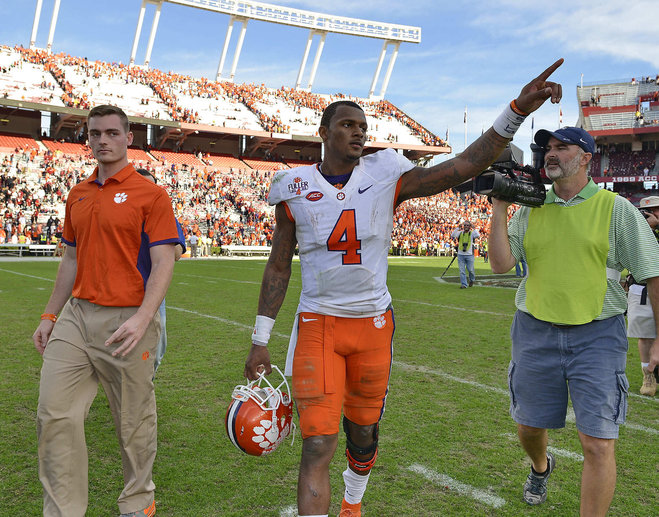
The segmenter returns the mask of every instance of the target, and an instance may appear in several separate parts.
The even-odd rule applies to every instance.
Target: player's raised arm
[[[402,178],[401,189],[398,199],[399,203],[408,199],[433,195],[459,184],[481,173],[499,156],[527,116],[538,109],[546,100],[551,99],[551,103],[558,103],[562,97],[562,86],[558,83],[547,80],[563,62],[562,57],[524,86],[517,98],[508,105],[494,123],[492,127],[476,140],[459,156],[429,168],[416,167],[407,172]]]

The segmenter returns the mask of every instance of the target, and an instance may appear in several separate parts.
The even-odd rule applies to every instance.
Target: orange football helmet
[[[237,385],[232,394],[232,399],[225,418],[226,431],[231,442],[240,450],[251,455],[260,456],[269,454],[275,450],[291,432],[294,427],[292,420],[293,414],[293,404],[289,394],[290,390],[285,377],[276,365],[272,365],[273,371],[277,372],[282,380],[275,388],[261,372],[259,379],[250,382],[246,385]],[[287,391],[282,391],[282,386]]]

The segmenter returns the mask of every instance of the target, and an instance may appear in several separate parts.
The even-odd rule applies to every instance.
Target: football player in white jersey
[[[350,100],[331,103],[323,113],[319,130],[324,146],[324,158],[320,164],[281,171],[273,178],[268,200],[275,208],[276,225],[270,257],[265,267],[252,343],[243,374],[251,381],[272,370],[267,345],[274,321],[286,294],[294,251],[298,244],[302,273],[302,289],[287,360],[286,375],[292,375],[292,390],[299,416],[303,440],[297,499],[299,516],[328,516],[330,501],[329,465],[337,446],[342,411],[348,465],[343,475],[346,487],[340,516],[361,516],[361,501],[377,454],[378,424],[384,409],[391,366],[394,325],[391,297],[386,286],[387,258],[395,208],[405,200],[434,195],[461,183],[482,172],[499,156],[527,115],[539,108],[548,99],[557,104],[562,97],[562,86],[547,79],[564,62],[561,58],[525,86],[489,129],[459,156],[429,168],[419,167],[391,149],[362,156],[368,125],[363,110]]]

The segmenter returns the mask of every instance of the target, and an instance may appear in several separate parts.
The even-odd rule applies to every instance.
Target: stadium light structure
[[[61,0],[54,0],[53,9],[50,26],[46,49],[50,54],[52,47],[53,39],[58,17]],[[34,49],[36,46],[36,40],[43,1],[44,0],[37,0],[30,42],[30,49]]]
[[[296,81],[295,89],[300,89],[304,72],[314,38],[319,35],[319,40],[306,89],[311,91],[328,32],[383,40],[383,44],[369,92],[369,99],[379,99],[384,97],[393,69],[401,42],[412,43],[421,43],[421,28],[418,27],[352,18],[293,8],[248,0],[142,0],[130,58],[130,65],[134,65],[147,4],[152,4],[156,7],[146,51],[144,66],[148,68],[163,3],[170,3],[225,14],[230,16],[215,80],[223,80],[222,75],[235,22],[239,22],[241,26],[229,74],[224,80],[233,81],[247,28],[250,19],[308,29],[309,33]],[[377,83],[389,46],[392,50],[379,95],[374,94]]]

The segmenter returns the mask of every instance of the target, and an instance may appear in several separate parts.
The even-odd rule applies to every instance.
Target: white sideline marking
[[[295,517],[298,515],[297,510],[297,506],[293,505],[289,505],[291,506],[284,507],[280,512],[280,517]]]
[[[400,361],[393,361],[393,364],[407,371],[418,372],[435,375],[445,378],[445,379],[479,388],[488,391],[502,394],[508,397],[509,395],[507,390],[502,388],[494,387],[454,376],[441,371],[422,366],[411,365]],[[659,430],[641,425],[625,422],[624,426],[631,429],[651,434],[659,434]],[[566,418],[566,422],[575,423],[575,416],[572,408],[568,408]]]
[[[393,364],[407,371],[418,372],[436,375],[452,381],[472,386],[488,391],[497,393],[508,396],[508,391],[505,389],[490,386],[451,375],[441,371],[432,369],[424,366],[419,366],[411,365],[398,361],[393,361]]]
[[[206,276],[181,273],[176,273],[177,276],[182,276],[187,277],[204,279],[208,283],[213,283],[230,282],[248,284],[256,285],[260,285],[262,283],[259,281],[255,281],[239,280],[227,278],[213,277]]]
[[[495,508],[500,508],[506,504],[506,500],[488,492],[471,486],[456,480],[444,474],[439,473],[433,470],[418,464],[414,464],[408,467],[409,471],[420,474],[427,479],[435,484],[444,486],[450,490],[454,491],[472,498],[479,502],[486,504]]]
[[[2,269],[0,267],[0,271],[1,271],[27,277],[46,281],[52,282],[56,281],[54,279],[46,278],[41,277],[27,274],[14,271],[10,270]]]
[[[659,398],[655,397],[650,397],[641,395],[637,393],[628,393],[628,396],[634,398],[645,401],[659,402]]]
[[[440,376],[452,381],[466,384],[489,391],[508,395],[508,391],[458,377],[437,370],[433,370],[424,366],[415,366],[398,361],[394,361],[394,364],[408,371],[418,371]],[[185,312],[231,325],[242,328],[252,330],[252,326],[203,313],[169,305],[166,307],[175,311]],[[409,300],[397,300],[403,303],[413,303],[430,306],[484,314],[490,314],[496,316],[510,316],[506,313],[483,311],[461,307]],[[631,429],[651,434],[659,434],[659,430],[639,425],[627,423],[623,424]],[[50,282],[56,281],[51,278],[45,278],[0,268],[4,272]],[[628,393],[629,397],[648,402],[659,403],[659,397],[645,397],[636,393]],[[289,338],[291,334],[283,334],[280,332],[273,332],[272,335],[285,339]],[[186,276],[197,276],[195,275],[183,275]],[[203,276],[199,278],[209,278]]]
[[[626,423],[622,425],[627,428],[651,434],[659,435],[659,430],[636,424],[634,424],[626,422]]]
[[[512,321],[513,313],[504,313],[489,311],[461,307],[449,305],[431,303],[413,300],[394,299],[394,302],[398,302],[416,304],[448,309],[467,312],[471,312],[475,313],[506,317],[510,318]]]
[[[585,461],[583,455],[568,450],[557,448],[552,446],[548,446],[547,449],[554,454],[554,455],[571,459],[581,462]],[[517,442],[518,438],[516,434],[510,433],[502,433],[501,437],[502,436],[510,439]]]
[[[583,455],[570,451],[558,448],[551,446],[547,446],[547,450],[551,452],[557,456],[564,457],[576,460],[580,462],[584,461]]]
[[[166,305],[166,308],[177,311],[195,315],[201,317],[215,320],[225,324],[235,326],[244,329],[253,330],[253,325],[247,325],[242,323],[212,315],[204,314],[199,312],[186,309],[169,305]],[[276,332],[272,332],[271,335],[287,339],[290,337],[289,335]]]
[[[643,432],[650,434],[655,434],[659,435],[659,430],[652,428],[647,427],[642,425],[625,422],[623,426],[631,429]],[[567,422],[575,423],[576,419],[573,408],[569,407],[567,412],[566,419]]]

